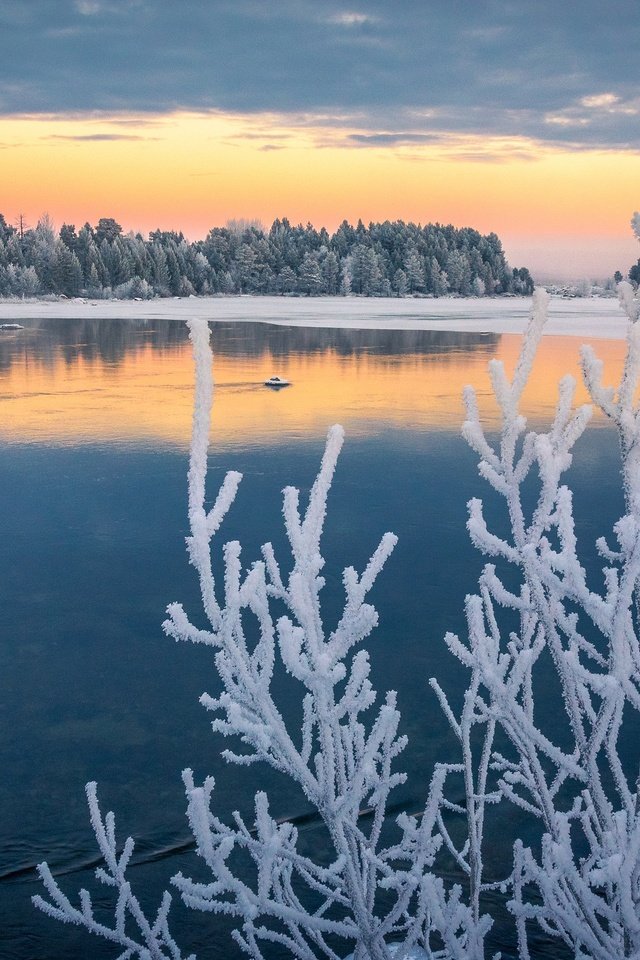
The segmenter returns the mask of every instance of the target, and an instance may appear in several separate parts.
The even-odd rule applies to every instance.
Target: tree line
[[[527,268],[509,268],[497,234],[481,235],[477,230],[437,224],[418,225],[401,221],[351,225],[345,220],[332,235],[309,224],[293,226],[287,219],[276,219],[268,231],[256,222],[236,221],[211,229],[205,239],[189,243],[181,232],[153,230],[146,239],[139,233],[125,233],[114,218],[101,218],[95,226],[86,223],[78,230],[66,222],[57,233],[47,215],[32,229],[15,228],[0,213],[0,296],[17,297],[46,295],[147,299],[154,297],[227,294],[405,296],[488,296],[505,294],[530,295],[534,283]]]

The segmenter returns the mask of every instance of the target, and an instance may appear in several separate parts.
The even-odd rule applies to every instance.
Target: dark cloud
[[[487,135],[523,135],[569,146],[640,147],[640,87],[636,58],[640,35],[637,0],[583,0],[579,3],[545,0],[369,0],[340,3],[333,0],[188,0],[173,4],[159,0],[0,0],[0,113],[107,111],[162,112],[175,109],[354,115],[371,145],[381,146],[380,136],[429,136],[442,129]]]
[[[348,134],[348,140],[358,145],[367,146],[387,146],[422,143],[431,143],[439,141],[440,138],[434,134],[427,134],[404,132],[386,133],[352,134]]]
[[[106,141],[146,141],[156,139],[144,136],[110,133],[94,133],[96,134],[76,135],[52,135],[42,139],[49,141],[97,142]]]

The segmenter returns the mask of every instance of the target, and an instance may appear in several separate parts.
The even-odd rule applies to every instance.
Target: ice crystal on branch
[[[493,388],[503,418],[499,443],[492,447],[482,428],[474,392],[468,388],[464,438],[480,457],[479,472],[506,504],[511,527],[508,538],[489,531],[481,500],[470,500],[468,528],[474,545],[497,562],[486,566],[480,581],[480,594],[467,599],[468,643],[450,634],[446,639],[451,650],[472,672],[464,706],[473,698],[472,720],[486,729],[480,776],[487,777],[487,761],[501,796],[541,823],[543,835],[539,854],[516,842],[510,907],[516,919],[521,958],[529,958],[527,921],[535,920],[545,931],[564,941],[576,957],[603,960],[640,955],[640,796],[635,771],[625,770],[617,748],[624,717],[640,709],[640,654],[637,607],[640,566],[640,412],[634,401],[640,369],[638,310],[629,284],[620,284],[620,299],[630,321],[626,361],[618,387],[602,387],[602,365],[588,347],[582,353],[584,378],[593,400],[616,425],[620,439],[627,513],[614,525],[614,550],[602,538],[597,545],[605,562],[602,592],[592,592],[579,556],[570,489],[561,481],[572,460],[572,448],[587,425],[592,410],[586,406],[571,412],[575,382],[568,377],[561,381],[555,418],[547,433],[528,432],[518,406],[546,317],[547,295],[538,291],[512,381],[497,360],[490,365]],[[547,650],[560,681],[570,743],[562,745],[541,729],[534,708],[534,678]],[[494,726],[499,725],[515,748],[507,757],[492,749]],[[522,485],[536,475],[539,490],[533,509],[527,509]],[[497,568],[509,565],[519,578],[519,587],[507,589]],[[516,611],[520,628],[507,632],[501,627],[503,611]],[[443,701],[455,730],[456,719]]]
[[[489,920],[468,905],[459,886],[447,886],[433,869],[438,850],[452,844],[442,819],[444,782],[454,766],[437,766],[422,817],[398,816],[395,840],[389,844],[384,830],[389,794],[406,776],[394,766],[407,741],[398,732],[400,717],[392,690],[376,708],[377,696],[371,685],[369,657],[360,646],[377,623],[377,611],[366,599],[396,543],[395,535],[386,532],[361,574],[352,567],[343,570],[344,606],[334,630],[325,631],[321,605],[324,561],[320,546],[330,488],[344,436],[341,426],[330,429],[323,458],[305,508],[295,487],[284,488],[283,513],[290,554],[285,575],[270,543],[263,545],[261,558],[245,568],[239,542],[229,541],[221,548],[225,574],[217,583],[211,553],[220,527],[236,497],[242,476],[228,472],[211,508],[206,507],[206,471],[213,384],[208,325],[196,319],[189,324],[197,370],[189,474],[189,558],[198,576],[207,628],[195,627],[180,604],[170,604],[164,630],[173,638],[212,646],[223,691],[216,698],[204,693],[200,702],[214,714],[213,730],[237,742],[222,754],[232,764],[265,762],[297,783],[323,822],[333,855],[326,866],[299,852],[296,826],[274,818],[265,792],[255,795],[255,822],[249,825],[236,813],[230,825],[214,814],[214,779],[197,786],[190,770],[184,770],[189,822],[198,853],[211,875],[205,883],[178,874],[173,880],[188,908],[236,918],[235,941],[255,960],[272,944],[299,960],[338,959],[349,949],[354,960],[405,960],[422,957],[479,960]],[[126,948],[122,956],[165,957],[164,949],[176,950],[166,923],[169,899],[167,894],[155,925],[146,921],[124,875],[133,841],[128,840],[121,860],[116,857],[112,814],[102,823],[94,794],[90,793],[90,810],[98,842],[119,892],[113,931],[94,922],[87,893],[81,892],[82,910],[74,910],[44,864],[40,870],[52,902],[36,897],[36,905],[59,919],[76,922]],[[278,658],[299,689],[303,720],[301,730],[288,730],[275,698],[272,682]],[[145,948],[128,939],[122,917],[126,905],[149,943]],[[252,878],[235,866],[239,857],[254,864]],[[465,850],[456,857],[468,869]]]
[[[79,891],[80,906],[75,908],[59,886],[46,862],[38,865],[38,872],[50,899],[46,900],[39,895],[32,897],[34,904],[51,918],[85,927],[87,931],[115,944],[124,949],[117,960],[126,960],[136,957],[140,960],[182,960],[183,955],[169,931],[168,916],[172,897],[165,891],[155,919],[149,922],[125,875],[134,850],[133,838],[127,839],[121,852],[117,849],[114,814],[110,812],[102,819],[97,798],[96,783],[90,782],[86,787],[91,823],[105,865],[96,869],[96,877],[101,884],[114,889],[117,893],[112,927],[96,918],[90,894],[84,889]],[[196,960],[193,955],[184,960]]]
[[[351,566],[343,571],[344,610],[333,632],[325,632],[321,606],[324,561],[320,547],[330,488],[343,440],[342,427],[332,427],[306,509],[301,506],[299,490],[284,488],[283,513],[293,567],[285,576],[270,543],[262,547],[262,556],[244,575],[239,543],[224,545],[224,584],[215,584],[211,562],[211,543],[237,492],[240,476],[229,473],[211,510],[205,508],[206,459],[212,391],[211,359],[207,324],[193,320],[189,326],[196,360],[196,399],[189,479],[190,558],[199,575],[208,629],[194,627],[179,604],[170,605],[164,628],[173,637],[212,645],[224,690],[219,697],[202,696],[203,705],[216,714],[213,730],[240,740],[243,750],[225,750],[227,761],[244,764],[263,760],[298,783],[326,826],[334,855],[330,867],[321,867],[298,852],[296,828],[273,819],[264,793],[255,795],[255,832],[237,814],[234,827],[222,823],[212,811],[213,780],[197,787],[189,770],[185,772],[190,822],[199,852],[215,880],[202,884],[181,876],[175,881],[189,907],[234,915],[242,923],[234,938],[252,958],[261,958],[263,942],[275,942],[303,960],[321,956],[336,958],[337,942],[352,941],[355,960],[387,960],[390,942],[400,940],[399,960],[419,944],[427,944],[434,930],[456,956],[467,945],[470,917],[456,889],[449,895],[430,869],[442,840],[437,829],[441,799],[441,778],[436,776],[422,822],[401,817],[398,842],[385,848],[382,833],[389,794],[406,776],[392,767],[406,740],[398,734],[399,717],[395,692],[389,692],[373,717],[366,719],[377,699],[369,678],[369,654],[358,648],[377,623],[377,612],[366,599],[397,540],[387,532],[361,574]],[[277,657],[298,685],[304,714],[301,735],[289,732],[274,698],[271,682]],[[229,864],[238,850],[252,857],[257,878],[253,886],[239,879]],[[247,617],[256,619],[260,637],[253,646],[248,642]],[[274,621],[273,600],[287,611]],[[365,807],[373,813],[369,821],[360,816]]]

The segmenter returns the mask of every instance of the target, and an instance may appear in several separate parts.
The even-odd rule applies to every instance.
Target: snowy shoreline
[[[204,317],[213,321],[249,321],[291,326],[354,329],[414,330],[418,329],[483,333],[522,333],[530,310],[531,298],[493,298],[471,299],[454,298],[424,299],[326,297],[322,298],[297,298],[230,296],[218,297],[129,301],[106,300],[98,301],[0,301],[0,324],[37,319],[126,319],[152,321]],[[627,320],[616,299],[585,298],[572,300],[552,296],[545,334],[553,336],[577,336],[598,339],[622,339],[626,336]]]

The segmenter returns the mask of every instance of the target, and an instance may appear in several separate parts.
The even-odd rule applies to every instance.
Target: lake
[[[96,852],[87,816],[83,784],[96,779],[104,809],[115,809],[120,837],[135,836],[138,861],[130,876],[153,904],[171,874],[193,869],[180,772],[185,766],[217,778],[217,813],[226,818],[235,808],[250,816],[254,791],[268,785],[274,815],[292,817],[306,814],[305,799],[265,769],[225,766],[199,697],[219,690],[210,652],[168,641],[160,629],[167,603],[180,600],[197,623],[203,623],[195,576],[186,559],[186,477],[192,394],[192,363],[185,325],[179,320],[69,319],[23,320],[24,330],[0,332],[0,481],[4,503],[0,561],[3,636],[0,648],[0,810],[0,954],[7,960],[116,957],[113,947],[46,918],[32,908],[29,897],[40,890],[33,865],[46,858],[70,895],[91,884]],[[341,597],[341,570],[348,563],[361,569],[385,530],[397,532],[400,542],[372,594],[381,623],[368,642],[377,690],[396,689],[410,745],[399,766],[411,771],[410,783],[395,792],[400,809],[420,810],[434,762],[450,755],[451,737],[427,681],[433,675],[456,697],[466,678],[442,643],[446,630],[464,631],[464,595],[473,589],[483,562],[467,542],[465,504],[472,495],[492,496],[477,477],[475,459],[460,437],[462,386],[475,383],[488,422],[496,423],[485,364],[496,355],[511,369],[520,346],[518,335],[428,330],[327,329],[226,321],[212,323],[216,388],[210,463],[210,494],[229,468],[245,474],[238,498],[222,529],[222,539],[240,539],[247,565],[268,538],[282,552],[281,489],[291,482],[307,492],[316,474],[328,426],[340,421],[348,434],[331,495],[324,554],[327,559],[327,621],[335,616]],[[578,445],[571,477],[587,561],[595,570],[592,543],[621,513],[616,437],[599,418]],[[534,423],[550,418],[558,377],[576,367],[578,338],[545,337],[524,405]],[[238,956],[224,920],[187,912],[175,902],[173,930],[180,943],[203,960]],[[518,817],[507,809],[489,833],[488,863],[494,876],[509,859],[510,835]],[[612,377],[620,367],[624,344],[600,340],[596,346]],[[306,850],[323,841],[313,819],[300,828]],[[492,948],[510,951],[507,929],[499,922],[490,938]],[[273,373],[292,381],[291,388],[274,393],[261,385]],[[558,957],[557,948],[539,936],[535,956]]]

